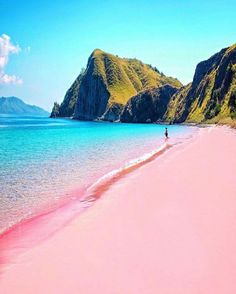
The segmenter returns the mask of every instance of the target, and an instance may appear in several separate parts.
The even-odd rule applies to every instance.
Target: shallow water
[[[131,160],[139,157],[156,149],[163,144],[164,125],[104,123],[96,122],[84,122],[65,119],[53,119],[38,117],[17,117],[4,115],[0,117],[0,206],[0,233],[25,218],[36,215],[43,210],[53,208],[63,201],[68,199],[82,196],[83,191],[107,173],[126,165]],[[170,136],[172,140],[180,141],[190,136],[197,128],[184,126],[168,126]]]

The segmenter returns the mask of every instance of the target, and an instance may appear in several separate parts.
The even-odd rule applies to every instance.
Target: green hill
[[[51,117],[60,116],[72,116],[77,119],[92,120],[100,118],[107,120],[114,120],[119,118],[120,111],[130,98],[141,91],[169,84],[176,87],[182,87],[181,83],[176,79],[166,76],[150,65],[145,64],[136,59],[121,58],[117,56],[95,49],[89,58],[87,68],[78,77],[67,92],[61,106],[56,105],[57,112],[53,111]]]
[[[179,122],[203,122],[207,123],[228,122],[236,118],[236,43],[230,47],[223,49],[205,61],[201,62],[197,65],[194,77],[192,83],[180,89],[172,98],[169,103],[168,109],[165,115],[164,119],[168,121]]]
[[[136,59],[121,58],[97,49],[89,56],[87,67],[80,74],[66,94],[64,100],[61,105],[55,104],[52,113],[52,117],[62,116],[72,116],[76,119],[87,120],[92,120],[99,119],[112,121],[119,120],[129,122],[151,122],[160,121],[178,123],[186,122],[203,123],[216,123],[220,122],[225,123],[235,124],[236,118],[236,44],[224,49],[223,49],[208,59],[199,63],[196,68],[192,83],[184,86],[176,79],[166,76],[150,65],[145,64]]]

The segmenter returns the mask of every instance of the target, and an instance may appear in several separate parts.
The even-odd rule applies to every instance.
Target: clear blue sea
[[[40,117],[19,117],[0,115],[0,233],[24,219],[35,215],[45,208],[54,208],[62,201],[69,200],[73,197],[81,197],[81,193],[101,177],[113,170],[122,167],[130,161],[154,150],[164,143],[164,136],[165,126],[153,124],[130,124],[95,122],[85,122],[66,119],[52,119]],[[171,140],[180,141],[190,136],[196,128],[192,127],[172,125],[168,127]]]

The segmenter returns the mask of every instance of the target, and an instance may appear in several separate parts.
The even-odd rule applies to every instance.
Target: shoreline
[[[148,124],[169,125],[189,126],[203,128],[207,127],[222,126],[229,127],[233,129],[236,129],[236,120],[235,120],[228,118],[223,119],[216,122],[209,123],[199,122],[188,122],[176,123],[172,123],[168,121],[164,121],[152,122],[148,123],[146,122],[140,123],[142,122],[133,123],[135,122],[128,123],[130,122],[122,122],[119,120],[112,121],[99,119],[89,120],[82,120],[76,119],[72,117],[49,117],[47,118],[54,119],[62,119],[80,121],[86,122],[105,123],[112,123],[131,124]]]
[[[229,265],[236,266],[236,261],[233,257],[236,238],[230,235],[230,240],[225,237],[229,227],[232,232],[236,229],[235,219],[236,187],[234,180],[236,161],[234,154],[236,143],[236,135],[234,131],[225,127],[215,127],[211,128],[203,128],[196,137],[158,158],[142,166],[121,179],[104,191],[103,197],[87,210],[40,243],[28,247],[24,254],[14,256],[14,263],[9,264],[0,275],[0,292],[7,293],[78,293],[95,293],[98,286],[102,293],[148,293],[210,293],[234,293],[236,286],[233,282],[234,271]],[[33,238],[37,236],[37,227],[28,226]],[[17,249],[13,246],[9,255],[16,253]],[[219,193],[226,193],[223,203]],[[218,164],[221,170],[215,169]],[[32,272],[40,274],[32,276]],[[226,154],[220,154],[222,149]],[[24,241],[20,246],[25,246]]]
[[[132,159],[116,169],[110,170],[106,174],[102,175],[86,186],[81,186],[75,187],[71,190],[65,193],[71,195],[70,199],[62,198],[58,203],[54,205],[50,208],[46,207],[42,210],[23,219],[19,222],[14,224],[10,227],[0,232],[0,241],[1,243],[1,238],[15,230],[24,225],[47,215],[51,215],[58,210],[62,210],[68,206],[72,205],[72,203],[77,201],[85,203],[87,202],[89,207],[90,202],[96,201],[101,195],[106,185],[108,189],[113,183],[113,177],[115,182],[129,173],[133,171],[143,165],[153,160],[160,155],[177,144],[185,144],[191,139],[193,135],[198,133],[201,130],[196,128],[189,137],[178,139],[174,137],[174,139],[170,138],[168,141],[164,140],[156,149],[153,149],[146,153],[141,154],[139,157]],[[96,189],[90,189],[96,185]]]

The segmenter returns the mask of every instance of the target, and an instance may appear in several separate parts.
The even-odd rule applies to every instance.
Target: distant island
[[[79,75],[67,92],[61,105],[55,102],[52,110],[51,117],[70,117],[81,120],[98,120],[145,123],[152,122],[183,123],[183,122],[194,123],[221,123],[234,124],[236,116],[236,44],[223,49],[208,59],[199,63],[196,68],[193,81],[184,87],[179,80],[175,78],[166,76],[155,67],[135,59],[121,58],[98,49],[94,50],[88,60],[87,67]]]
[[[43,109],[37,106],[27,104],[20,99],[16,97],[0,97],[0,114],[19,115],[44,116],[49,116],[49,113]]]

